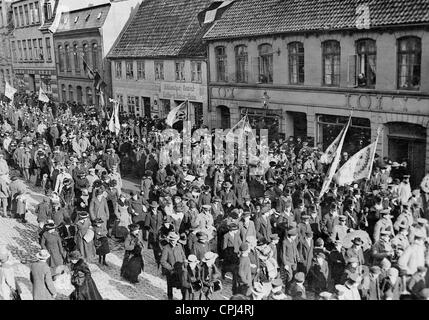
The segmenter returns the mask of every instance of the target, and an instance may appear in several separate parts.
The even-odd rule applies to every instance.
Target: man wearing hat
[[[84,211],[80,211],[82,212],[78,212],[78,216],[76,226],[77,229],[76,234],[76,243],[77,249],[85,259],[89,262],[94,258],[96,254],[95,252],[94,237],[94,233],[91,227],[90,229],[91,224],[88,213]]]
[[[264,207],[261,212],[261,214],[255,221],[255,228],[257,240],[264,243],[269,243],[270,241],[270,236],[272,233],[270,217],[271,211],[268,207]]]
[[[362,247],[364,243],[362,239],[358,237],[357,237],[352,240],[352,246],[348,249],[345,252],[345,258],[346,262],[350,262],[351,259],[357,259],[358,266],[360,266],[364,265],[365,260],[364,258],[363,251]]]
[[[288,289],[288,293],[292,298],[292,300],[305,300],[307,299],[306,290],[304,286],[305,278],[305,276],[303,272],[297,272],[294,276],[292,281]]]
[[[240,176],[237,183],[234,186],[234,187],[236,194],[237,200],[237,204],[242,207],[245,201],[245,198],[249,197],[249,187],[246,180],[244,175],[240,175]]]
[[[159,205],[156,201],[152,201],[150,205],[148,214],[146,216],[144,226],[148,233],[148,248],[153,249],[155,260],[159,268],[160,264],[161,252],[161,248],[159,242],[159,231],[163,223],[163,214],[158,209]]]
[[[223,206],[224,205],[228,202],[230,202],[233,207],[235,207],[237,203],[237,198],[233,190],[231,189],[232,185],[229,181],[227,181],[223,183],[223,188],[219,193],[219,197],[221,198],[222,202]]]
[[[380,231],[380,239],[376,242],[373,245],[371,249],[372,264],[375,265],[379,265],[381,261],[385,258],[389,259],[389,260],[393,257],[394,253],[394,251],[392,247],[390,239],[391,233],[391,231],[385,229]]]
[[[211,212],[216,226],[216,221],[223,219],[224,215],[225,215],[223,207],[221,203],[222,201],[220,197],[216,196],[215,195],[212,199],[212,201]]]
[[[282,279],[286,285],[293,279],[293,275],[297,268],[297,264],[299,260],[299,256],[296,239],[298,235],[298,232],[296,228],[294,228],[287,231],[287,235],[284,239],[281,244],[281,249],[280,264]]]
[[[32,264],[30,268],[30,279],[32,283],[33,287],[32,292],[33,296],[33,300],[54,300],[57,294],[54,284],[52,280],[52,276],[51,271],[46,261],[51,257],[48,251],[43,248],[39,253],[35,254],[38,261]]]
[[[171,231],[167,238],[168,244],[162,248],[162,254],[160,259],[160,263],[162,267],[162,273],[166,276],[167,282],[167,295],[169,300],[173,300],[173,287],[180,288],[181,290],[180,276],[182,273],[182,269],[186,263],[186,257],[184,252],[182,246],[178,244],[180,237],[177,233]]]
[[[239,223],[240,236],[242,241],[243,241],[249,236],[257,237],[257,235],[254,222],[250,220],[251,216],[251,214],[249,211],[242,213],[241,220]]]
[[[271,281],[272,288],[270,293],[267,298],[267,300],[291,300],[291,298],[284,293],[283,290],[283,282],[280,278],[276,278]]]
[[[209,251],[205,253],[205,254],[202,260],[201,271],[202,288],[200,296],[200,300],[210,300],[212,293],[222,290],[222,284],[220,278],[221,278],[221,274],[215,264],[215,262],[218,256],[216,253]]]
[[[391,220],[392,216],[390,214],[391,209],[390,208],[388,209],[384,209],[380,211],[381,216],[382,216],[376,223],[374,227],[374,231],[373,238],[374,242],[377,242],[380,238],[380,234],[382,230],[389,230],[392,237],[394,236],[394,231],[393,224]]]
[[[342,242],[345,237],[350,231],[349,232],[350,228],[346,225],[347,219],[348,218],[344,215],[340,215],[338,218],[338,224],[334,226],[332,234],[330,238],[332,243],[333,243],[337,240],[341,241]]]
[[[147,201],[148,201],[150,197],[150,194],[154,185],[154,183],[152,179],[153,173],[152,171],[148,170],[146,170],[144,175],[141,181],[140,191],[143,192],[143,199]]]
[[[372,266],[369,270],[369,274],[363,276],[361,287],[360,289],[362,300],[381,300],[380,276],[381,272],[381,268],[378,266]]]
[[[200,231],[196,233],[197,242],[195,242],[191,248],[191,253],[195,255],[200,262],[203,258],[205,253],[209,251],[210,251],[210,249],[208,241],[208,234],[204,231]]]
[[[303,272],[306,274],[308,273],[313,262],[313,252],[314,248],[313,233],[311,230],[307,230],[298,239],[297,250],[298,248],[299,257],[298,270]]]
[[[250,253],[250,249],[249,245],[244,241],[239,247],[240,255],[238,267],[237,271],[237,275],[233,281],[236,284],[233,284],[233,294],[242,294],[246,296],[250,294],[250,291],[252,287],[252,278],[249,254]]]
[[[412,193],[410,183],[409,181],[410,175],[405,175],[404,174],[401,182],[398,188],[398,196],[401,204],[407,204],[409,200],[412,196]]]

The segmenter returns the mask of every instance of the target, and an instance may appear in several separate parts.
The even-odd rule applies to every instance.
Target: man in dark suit
[[[298,252],[296,240],[298,233],[297,229],[294,228],[287,231],[287,235],[284,239],[281,244],[281,268],[283,276],[282,278],[286,285],[292,280],[293,274],[296,270],[299,259],[299,254]]]
[[[173,300],[173,287],[177,287],[181,288],[180,278],[179,278],[182,273],[184,267],[186,267],[186,257],[182,247],[177,241],[181,238],[178,234],[174,232],[170,232],[166,239],[168,241],[167,245],[163,247],[160,263],[162,267],[162,273],[166,276],[167,280],[167,295],[169,300]]]
[[[262,213],[255,221],[255,227],[257,240],[261,242],[268,243],[270,242],[270,236],[272,232],[271,227],[271,223],[269,217],[271,210],[268,208],[264,208],[261,213]]]
[[[155,201],[153,201],[150,206],[150,212],[146,215],[145,222],[145,228],[148,232],[148,248],[152,248],[154,253],[155,260],[159,269],[161,254],[161,250],[159,240],[159,231],[163,223],[163,217],[162,213],[158,210],[159,204]]]

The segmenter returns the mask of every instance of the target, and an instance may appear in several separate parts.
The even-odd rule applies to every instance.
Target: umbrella
[[[345,248],[349,248],[351,247],[353,243],[352,244],[353,239],[358,238],[360,238],[363,242],[363,251],[365,251],[371,248],[372,244],[371,238],[367,232],[362,230],[356,230],[347,234],[342,241],[343,247]]]

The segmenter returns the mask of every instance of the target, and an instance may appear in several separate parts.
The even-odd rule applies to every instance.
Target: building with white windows
[[[145,0],[141,5],[136,15],[108,56],[112,65],[112,72],[113,94],[120,104],[121,111],[142,116],[151,116],[166,117],[170,110],[185,101],[189,101],[190,119],[195,124],[207,123],[207,110],[208,106],[206,48],[201,38],[211,25],[200,26],[197,15],[210,4],[211,0],[195,0],[191,2],[186,0],[173,0],[169,1]]]
[[[394,5],[388,5],[382,0],[358,3],[339,0],[314,1],[310,0],[282,1],[274,0],[235,1],[204,37],[208,44],[210,77],[209,81],[210,119],[213,126],[228,128],[235,124],[246,112],[255,128],[268,128],[272,138],[293,136],[309,137],[326,148],[337,135],[348,118],[350,111],[354,107],[352,126],[346,138],[345,150],[352,154],[376,139],[378,126],[385,128],[377,148],[378,155],[388,156],[395,161],[408,160],[414,183],[419,181],[429,169],[429,21],[427,1],[419,0],[397,0]]]

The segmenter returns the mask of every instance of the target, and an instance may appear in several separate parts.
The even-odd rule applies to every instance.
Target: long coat
[[[77,263],[72,266],[72,270],[71,283],[75,287],[75,291],[70,296],[71,300],[103,300],[100,294],[92,277],[88,266],[83,259],[79,259]]]
[[[42,261],[38,261],[31,265],[30,275],[30,279],[33,285],[33,300],[53,300],[53,296],[56,292],[53,281],[52,280],[52,276],[51,271],[47,263]]]
[[[266,221],[262,216],[258,217],[255,221],[255,227],[256,231],[257,239],[261,241],[265,241],[267,243],[271,242],[270,241],[270,237],[272,232],[271,227],[271,223],[267,217]]]
[[[307,274],[310,269],[313,259],[313,252],[314,244],[313,239],[311,239],[309,244],[306,240],[307,239],[301,238],[298,243],[297,245],[298,253],[300,258],[300,262],[302,266],[302,272],[306,273]]]
[[[77,248],[85,259],[91,259],[96,256],[94,242],[92,239],[90,242],[86,242],[84,239],[85,234],[87,233],[89,228],[91,224],[89,219],[85,219],[84,223],[79,222],[76,224],[77,230],[75,240]]]
[[[97,218],[101,218],[106,224],[109,219],[109,211],[107,203],[107,201],[103,196],[100,202],[97,198],[98,197],[94,197],[91,201],[90,203],[89,210],[90,217],[92,221],[96,220]]]
[[[48,259],[48,263],[51,268],[55,268],[56,267],[64,264],[65,253],[63,248],[61,239],[58,233],[55,231],[52,233],[48,232],[44,232],[42,236],[41,243],[42,248],[47,250],[50,254],[50,258]]]

